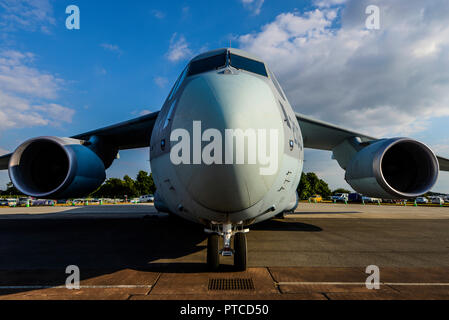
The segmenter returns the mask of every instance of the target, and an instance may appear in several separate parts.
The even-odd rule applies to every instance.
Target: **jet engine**
[[[439,164],[437,158],[431,149],[422,143],[408,138],[395,138],[391,139],[384,139],[376,141],[359,151],[347,165],[345,179],[355,190],[367,196],[378,197],[389,199],[404,199],[419,196],[429,191],[435,185],[439,172]]]
[[[16,188],[23,193],[35,197],[56,199],[61,198],[83,196],[90,193],[100,186],[105,179],[105,167],[103,162],[99,156],[89,148],[83,145],[82,141],[70,138],[48,137],[39,137],[27,141],[18,147],[12,155],[9,164],[9,173],[11,180]]]

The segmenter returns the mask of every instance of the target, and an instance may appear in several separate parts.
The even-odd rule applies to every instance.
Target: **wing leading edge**
[[[157,117],[160,111],[158,111],[140,117],[102,128],[76,135],[70,138],[89,141],[92,137],[96,137],[100,138],[109,145],[119,150],[123,150],[137,148],[146,147],[150,145],[151,134]],[[0,170],[4,170],[8,169],[9,160],[12,154],[7,154],[0,157]]]
[[[326,122],[314,119],[296,112],[296,117],[299,123],[303,135],[304,147],[307,148],[325,150],[332,150],[346,140],[355,137],[359,137],[362,142],[370,142],[378,139],[364,134],[346,129]],[[438,156],[440,170],[445,171],[449,171],[449,159]]]
[[[437,157],[439,162],[440,168],[440,170],[445,171],[449,171],[449,159],[448,159],[441,157],[437,156],[439,157]]]
[[[8,169],[9,159],[10,161],[11,154],[5,154],[7,155],[0,156],[0,170],[4,170]]]
[[[150,145],[151,134],[157,117],[160,111],[158,111],[140,117],[116,124],[73,136],[71,138],[82,140],[89,140],[91,137],[96,136],[102,138],[110,144],[120,150],[139,148],[146,147]]]

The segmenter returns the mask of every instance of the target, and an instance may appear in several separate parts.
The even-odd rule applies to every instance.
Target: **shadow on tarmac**
[[[321,228],[314,225],[292,221],[291,220],[287,221],[282,219],[273,219],[271,220],[267,220],[254,225],[250,226],[250,230],[254,230],[277,231],[290,231],[311,232],[318,232],[323,230]]]
[[[360,211],[326,211],[308,212],[310,211],[304,212],[297,211],[293,214],[297,215],[304,214],[310,215],[317,214],[350,214],[363,213]]]
[[[116,218],[113,213],[110,217],[67,217],[63,219],[18,219],[11,215],[0,220],[0,286],[41,285],[59,286],[65,284],[66,277],[65,270],[68,265],[77,265],[81,271],[81,281],[127,269],[153,272],[176,273],[198,273],[207,272],[206,263],[158,263],[153,261],[161,259],[175,259],[204,250],[207,237],[203,230],[203,226],[179,219],[154,215]],[[250,227],[254,230],[314,232],[321,231],[319,227],[293,221],[281,221],[274,219]],[[219,271],[224,272],[233,272],[232,266],[223,265]],[[8,290],[1,290],[0,295],[8,294]],[[72,213],[79,209],[73,209]]]

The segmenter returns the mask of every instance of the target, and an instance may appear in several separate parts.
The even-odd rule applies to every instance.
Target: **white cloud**
[[[142,116],[152,113],[152,111],[148,110],[143,110],[139,112],[139,116]]]
[[[73,116],[75,111],[69,108],[57,104],[52,101],[57,98],[63,80],[52,75],[34,68],[31,64],[35,56],[30,53],[23,53],[16,51],[4,51],[0,53],[0,130],[15,128],[48,125],[57,125],[71,122]]]
[[[7,51],[0,52],[0,89],[7,92],[12,91],[21,94],[50,99],[55,97],[60,84],[63,82],[61,80],[48,73],[42,72],[28,65],[34,60],[34,55],[30,53],[23,53],[16,51],[9,50]]]
[[[190,15],[190,7],[188,6],[186,6],[182,8],[182,18],[185,19],[189,17]]]
[[[114,52],[118,54],[119,56],[122,55],[123,52],[122,51],[119,47],[118,45],[111,44],[107,43],[104,43],[100,44],[101,47],[108,51]]]
[[[49,33],[49,27],[56,24],[56,21],[53,15],[53,8],[49,0],[0,0],[0,8],[4,9],[0,14],[0,29],[8,31],[14,31],[19,29],[31,31],[39,30],[45,33]]]
[[[170,43],[169,50],[167,54],[167,58],[171,61],[174,62],[185,59],[186,58],[192,55],[192,52],[184,36],[182,35],[178,36],[177,33],[174,33],[171,38]]]
[[[0,149],[0,156],[10,153],[8,150],[1,148]]]
[[[264,0],[241,0],[242,3],[244,7],[251,11],[254,15],[259,15],[264,2]]]
[[[100,66],[95,66],[94,69],[95,74],[99,76],[103,76],[107,74],[107,70],[104,68]]]
[[[430,146],[435,153],[447,158],[449,158],[449,137],[444,137],[444,139],[443,139],[437,143],[430,144]]]
[[[301,15],[295,12],[281,14],[272,22],[262,27],[260,31],[239,37],[241,48],[261,56],[275,72],[295,110],[313,116],[375,135],[412,134],[427,129],[432,118],[449,115],[449,30],[448,17],[449,3],[443,0],[428,2],[405,0],[392,2],[385,0],[349,0],[341,7],[330,7],[339,1],[321,1],[322,8],[312,10]],[[365,7],[370,4],[377,4],[381,10],[381,30],[367,30],[365,26]],[[341,16],[341,29],[333,27]]]
[[[157,10],[152,10],[152,14],[155,18],[160,19],[164,19],[165,17],[165,13],[161,11]]]
[[[47,116],[47,118],[51,120],[56,122],[60,122],[71,123],[75,112],[74,110],[64,107],[58,104],[53,103],[49,103],[49,104],[37,106],[34,106],[34,110],[39,111],[40,111]]]
[[[164,88],[168,83],[168,79],[164,77],[162,77],[158,76],[154,78],[154,82],[161,88]]]
[[[344,4],[347,0],[315,0],[314,3],[317,7],[324,8],[328,8],[333,6],[340,5]]]

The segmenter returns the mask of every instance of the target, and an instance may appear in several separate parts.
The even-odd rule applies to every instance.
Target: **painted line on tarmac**
[[[281,285],[361,285],[365,286],[367,284],[364,282],[279,282],[276,284]],[[378,283],[381,285],[400,286],[449,286],[449,283],[403,283],[383,282]]]
[[[129,289],[144,288],[152,288],[152,285],[80,285],[79,288],[82,289],[121,289],[125,288]],[[35,290],[42,289],[67,289],[67,287],[65,286],[61,286],[41,285],[26,285],[22,286],[0,286],[0,290],[23,289],[37,289]]]

